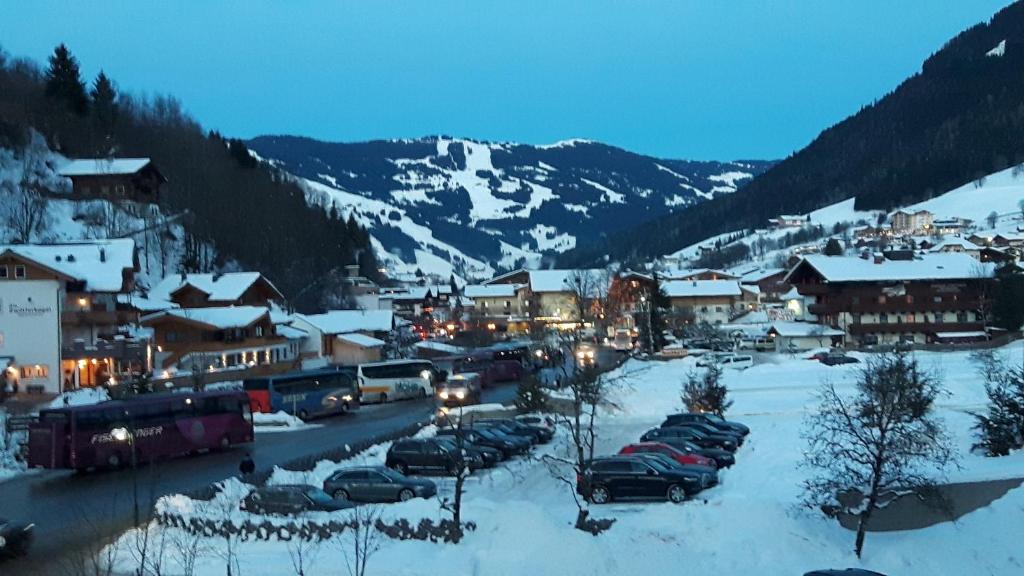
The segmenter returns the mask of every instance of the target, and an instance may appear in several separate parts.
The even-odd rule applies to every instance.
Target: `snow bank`
[[[59,408],[69,406],[76,406],[96,404],[110,399],[108,392],[105,388],[98,387],[96,388],[84,388],[62,393],[47,404],[46,408]]]
[[[318,424],[310,424],[305,422],[299,418],[282,411],[270,414],[264,413],[253,413],[253,420],[254,428],[257,433],[288,432],[322,427]]]

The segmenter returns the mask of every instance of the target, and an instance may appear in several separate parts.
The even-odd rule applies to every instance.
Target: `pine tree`
[[[979,434],[979,441],[972,447],[981,450],[988,456],[1006,456],[1013,450],[1024,446],[1024,367],[1009,370],[999,362],[987,375],[986,391],[990,401],[987,414],[974,414],[977,422],[975,428]]]
[[[72,112],[78,115],[85,115],[88,111],[89,100],[87,96],[85,83],[82,81],[78,62],[63,43],[54,50],[54,54],[49,59],[49,68],[46,74],[46,83],[45,92],[46,96],[65,105]]]
[[[664,290],[656,271],[653,275],[653,288],[651,293],[650,316],[651,340],[653,344],[653,351],[660,351],[667,343],[666,332],[668,329],[667,312],[671,305],[670,300]]]
[[[686,410],[690,412],[707,412],[723,417],[726,411],[732,405],[732,401],[727,399],[728,390],[721,380],[724,370],[716,363],[712,363],[702,373],[693,371],[689,374],[681,392],[681,398]]]
[[[101,71],[96,78],[90,93],[94,118],[103,140],[102,149],[97,151],[103,155],[109,155],[113,153],[113,131],[118,115],[117,92],[111,80]]]
[[[827,256],[841,256],[844,252],[843,246],[837,238],[832,238],[828,240],[824,249],[824,254]]]

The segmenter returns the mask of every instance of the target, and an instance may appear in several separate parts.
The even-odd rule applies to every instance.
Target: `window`
[[[911,313],[907,315],[907,320],[905,320],[909,323],[914,323],[916,322],[916,318],[915,314]]]
[[[26,278],[26,267],[23,265],[15,265],[15,278],[22,279]]]
[[[9,277],[8,274],[8,269],[7,265],[4,265],[0,266],[0,278],[5,279]]]
[[[933,298],[933,302],[937,303],[941,303],[942,301],[942,297],[940,296],[934,296]]]
[[[884,313],[879,313],[879,323],[882,324],[887,324],[888,322],[888,318],[887,314],[883,312]]]
[[[906,294],[906,301],[908,304],[912,304],[914,302],[914,298],[913,295],[908,294],[907,296]]]
[[[175,331],[167,331],[164,336],[164,341],[170,343],[177,342],[181,342],[181,336]]]
[[[856,324],[860,324],[862,321],[862,315],[859,313],[856,313],[852,314],[852,323]]]
[[[125,196],[126,192],[126,188],[123,184],[119,184],[115,186],[115,193],[119,196]]]
[[[934,314],[934,322],[938,324],[941,324],[944,320],[944,314],[940,312],[938,312]]]
[[[505,308],[507,309],[511,307],[511,301],[507,300],[504,303]]]
[[[722,312],[722,307],[720,306],[716,306],[715,309],[716,312]]]
[[[263,335],[263,327],[258,325],[255,328],[255,336],[258,337],[262,337]]]
[[[21,379],[41,378],[45,378],[49,377],[49,370],[48,365],[38,364],[34,365],[28,365],[20,367]]]
[[[961,312],[957,312],[957,322],[962,323],[966,323],[967,321],[967,312],[965,311],[959,311]]]
[[[877,301],[880,304],[885,304],[886,302],[886,296],[884,295],[879,295]]]
[[[860,297],[858,296],[853,296],[851,300],[852,304],[860,304]]]

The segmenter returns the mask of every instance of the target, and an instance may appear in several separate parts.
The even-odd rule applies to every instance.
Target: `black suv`
[[[469,428],[464,428],[461,432],[464,443],[469,446],[479,449],[488,449],[497,451],[500,455],[499,460],[506,460],[514,454],[524,451],[522,445],[509,438],[486,433],[489,431]],[[449,438],[454,442],[460,431],[454,428],[439,429],[437,433],[439,437]]]
[[[527,424],[511,419],[479,419],[473,421],[473,425],[477,427],[489,427],[496,428],[510,435],[519,436],[530,438],[532,443],[548,443],[553,437],[553,432],[546,428]]]
[[[442,439],[403,439],[393,443],[386,456],[386,465],[404,475],[412,471],[429,471],[442,472],[452,475],[457,474],[458,470],[466,465],[472,470],[482,468],[485,464],[482,457],[473,454],[467,450],[465,455],[460,455]]]
[[[730,430],[721,430],[708,424],[692,422],[683,422],[667,428],[679,427],[697,430],[709,436],[724,436],[730,438],[735,442],[736,446],[743,446],[744,437],[738,432]]]
[[[703,413],[681,413],[667,416],[661,427],[671,427],[680,425],[684,423],[699,423],[709,425],[723,431],[733,431],[745,436],[749,434],[750,430],[747,426],[738,422],[726,420],[715,414]]]
[[[679,469],[672,469],[653,460],[626,456],[597,459],[591,462],[577,482],[577,492],[595,504],[604,504],[616,499],[667,499],[676,503],[684,501],[689,494],[694,494],[702,489],[701,474]]]
[[[641,437],[641,441],[647,442],[652,441],[663,441],[667,438],[681,438],[689,441],[703,448],[718,448],[733,452],[737,449],[737,444],[734,437],[721,434],[710,435],[695,429],[686,427],[665,427],[651,429]]]
[[[249,494],[240,504],[240,508],[247,511],[260,514],[275,514],[288,515],[311,511],[336,511],[354,507],[352,503],[334,499],[321,489],[310,485],[276,485],[260,487]]]
[[[504,455],[498,450],[485,446],[475,444],[468,442],[464,442],[462,448],[465,453],[472,457],[479,457],[482,461],[482,467],[487,468],[492,467],[504,459]],[[440,436],[435,439],[451,451],[456,451],[458,447],[455,437],[450,436]]]

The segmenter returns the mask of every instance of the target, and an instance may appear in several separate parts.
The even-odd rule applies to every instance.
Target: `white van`
[[[397,360],[392,361],[362,364],[358,366],[358,380],[362,403],[371,403],[414,398],[425,398],[434,395],[433,382],[436,374],[432,362],[423,360]]]
[[[753,357],[750,355],[731,353],[713,353],[698,360],[697,367],[706,367],[713,363],[718,365],[723,368],[738,369],[745,369],[753,366]]]
[[[630,352],[633,348],[632,335],[629,330],[620,329],[616,331],[614,338],[612,343],[614,350],[621,352]]]

